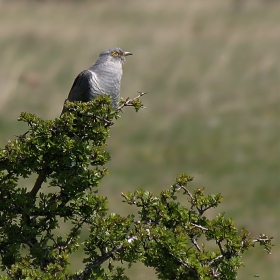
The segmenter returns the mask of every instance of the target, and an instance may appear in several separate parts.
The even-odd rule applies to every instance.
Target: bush
[[[185,174],[180,174],[171,188],[161,191],[158,196],[142,189],[132,193],[123,193],[124,202],[138,208],[138,216],[130,215],[123,217],[114,213],[108,213],[108,199],[98,195],[98,185],[107,172],[105,165],[111,159],[105,148],[110,129],[120,112],[112,110],[108,96],[102,96],[89,103],[65,103],[69,111],[56,120],[45,121],[32,114],[22,113],[19,120],[28,123],[29,131],[10,142],[0,152],[0,193],[1,197],[0,238],[1,269],[7,273],[2,279],[129,279],[125,274],[125,269],[118,265],[120,261],[130,266],[137,261],[154,268],[159,279],[235,279],[238,270],[242,265],[242,254],[259,242],[270,253],[271,245],[271,238],[263,234],[253,240],[245,229],[237,230],[232,219],[227,219],[223,213],[211,220],[205,214],[208,210],[218,206],[222,200],[221,194],[205,195],[204,189],[190,191],[188,185],[193,178]],[[84,250],[84,270],[77,271],[69,266],[69,255],[78,250]],[[35,174],[37,177],[31,190],[21,187],[19,179],[26,179]],[[142,105],[138,98],[131,100],[126,100],[121,107],[133,105],[137,111]],[[83,228],[89,229],[83,248],[79,238]],[[67,234],[58,234],[58,229],[65,223],[70,226]],[[184,204],[178,202],[177,196],[185,198]]]

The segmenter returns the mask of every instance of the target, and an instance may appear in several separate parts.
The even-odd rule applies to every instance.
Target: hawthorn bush
[[[218,206],[222,200],[221,194],[206,195],[202,188],[191,191],[188,186],[193,178],[185,174],[180,174],[173,185],[168,190],[163,190],[157,195],[145,190],[122,193],[124,202],[138,209],[138,215],[123,216],[108,212],[108,199],[98,195],[98,185],[107,172],[105,165],[111,159],[105,148],[110,129],[114,121],[118,119],[119,111],[113,111],[108,96],[102,96],[89,103],[66,103],[68,111],[59,118],[45,121],[32,114],[22,113],[19,120],[27,123],[29,128],[28,132],[7,143],[0,151],[0,245],[1,269],[6,273],[0,279],[76,279],[129,279],[121,263],[126,263],[130,266],[137,262],[141,262],[145,265],[154,268],[159,279],[236,279],[238,269],[242,266],[242,254],[259,242],[269,253],[271,248],[271,238],[263,234],[256,238],[251,238],[247,230],[235,228],[233,220],[220,214],[213,219],[208,219],[205,214],[208,210]],[[84,250],[84,268],[79,271],[69,265],[69,255],[78,250]],[[138,98],[131,100],[127,99],[120,108],[131,105],[138,111],[142,105]],[[31,190],[21,187],[21,181],[30,177],[34,178],[34,173],[36,178]],[[86,240],[82,243],[79,238],[82,230],[87,234]],[[63,234],[58,230],[68,224],[68,232]],[[179,196],[184,198],[185,203],[178,203]]]

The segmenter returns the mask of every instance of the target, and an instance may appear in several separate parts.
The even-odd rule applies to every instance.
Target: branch
[[[201,251],[201,250],[195,238],[191,238],[191,240],[194,245],[199,252]]]
[[[195,200],[192,194],[191,193],[185,186],[181,185],[180,185],[178,189],[179,191],[179,189],[183,189],[188,195],[191,199],[193,202]]]
[[[207,231],[208,229],[202,226],[192,223],[191,224],[191,225],[202,230]]]
[[[121,197],[122,195],[125,199],[127,201],[135,205],[137,205],[137,202],[134,200],[133,200],[128,197],[123,193],[121,193]]]
[[[224,257],[223,255],[218,255],[217,257],[211,260],[208,264],[210,266],[215,262],[220,259]]]
[[[99,267],[99,266],[110,258],[118,251],[123,247],[123,244],[117,246],[111,251],[107,253],[104,254],[98,258],[93,262],[87,265],[84,271],[80,274],[75,276],[74,280],[79,280],[88,279],[88,277],[91,273],[91,271],[95,268]]]
[[[201,217],[204,213],[205,212],[210,209],[213,208],[213,205],[209,205],[211,206],[208,206],[204,208],[200,207],[201,208],[197,207],[196,207]]]
[[[65,242],[63,242],[63,245],[58,244],[54,238],[51,238],[54,244],[53,247],[53,249],[58,249],[60,253],[63,252],[68,249],[69,243],[70,245],[75,237],[75,234],[80,230],[86,221],[87,219],[87,217],[83,217],[85,218],[83,219],[76,224],[74,228],[70,229],[72,230],[69,235]]]
[[[260,245],[264,246],[266,251],[270,254],[273,246],[275,246],[271,243],[273,238],[274,237],[269,237],[263,234],[262,234],[256,239],[252,240],[253,244],[254,243],[258,242]]]
[[[148,93],[146,92],[139,92],[138,91],[139,95],[132,99],[131,99],[128,97],[123,104],[121,104],[118,108],[118,109],[120,112],[122,108],[126,106],[134,106],[133,102],[135,101],[144,95]],[[143,108],[145,108],[144,106]]]
[[[90,116],[102,121],[103,121],[109,125],[112,126],[114,123],[113,122],[106,119],[102,118],[97,115],[96,115],[93,113],[88,113],[87,116]]]
[[[195,275],[195,279],[198,279],[199,277],[197,270],[189,264],[185,262],[180,258],[175,256],[173,253],[169,252],[168,252],[171,256],[183,266],[187,268],[193,275],[194,277]]]
[[[30,192],[31,193],[29,193],[31,197],[35,197],[42,185],[42,184],[46,178],[47,176],[47,167],[48,166],[44,165],[38,176],[33,188]]]
[[[221,244],[221,242],[217,241],[216,242],[216,243],[218,246],[222,255],[224,255],[225,254]]]
[[[266,242],[271,241],[272,238],[262,238],[260,237],[251,241],[255,243],[258,242]]]

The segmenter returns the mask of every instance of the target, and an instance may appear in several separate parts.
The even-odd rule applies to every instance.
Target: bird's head
[[[109,61],[107,60],[114,61],[120,61],[122,64],[125,60],[125,57],[133,54],[131,52],[123,51],[122,49],[118,48],[111,48],[113,49],[109,49],[102,52],[99,57],[103,60]]]

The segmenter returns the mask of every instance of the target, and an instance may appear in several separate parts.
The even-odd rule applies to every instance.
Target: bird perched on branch
[[[82,71],[76,78],[74,82],[70,91],[67,99],[72,102],[75,101],[79,101],[86,102],[90,101],[99,95],[106,94],[111,97],[112,107],[115,109],[117,109],[119,105],[120,95],[120,87],[122,75],[122,66],[125,60],[126,56],[132,55],[132,53],[124,51],[119,48],[113,48],[101,52],[96,62],[87,70]],[[63,113],[67,110],[64,106],[62,113]]]

